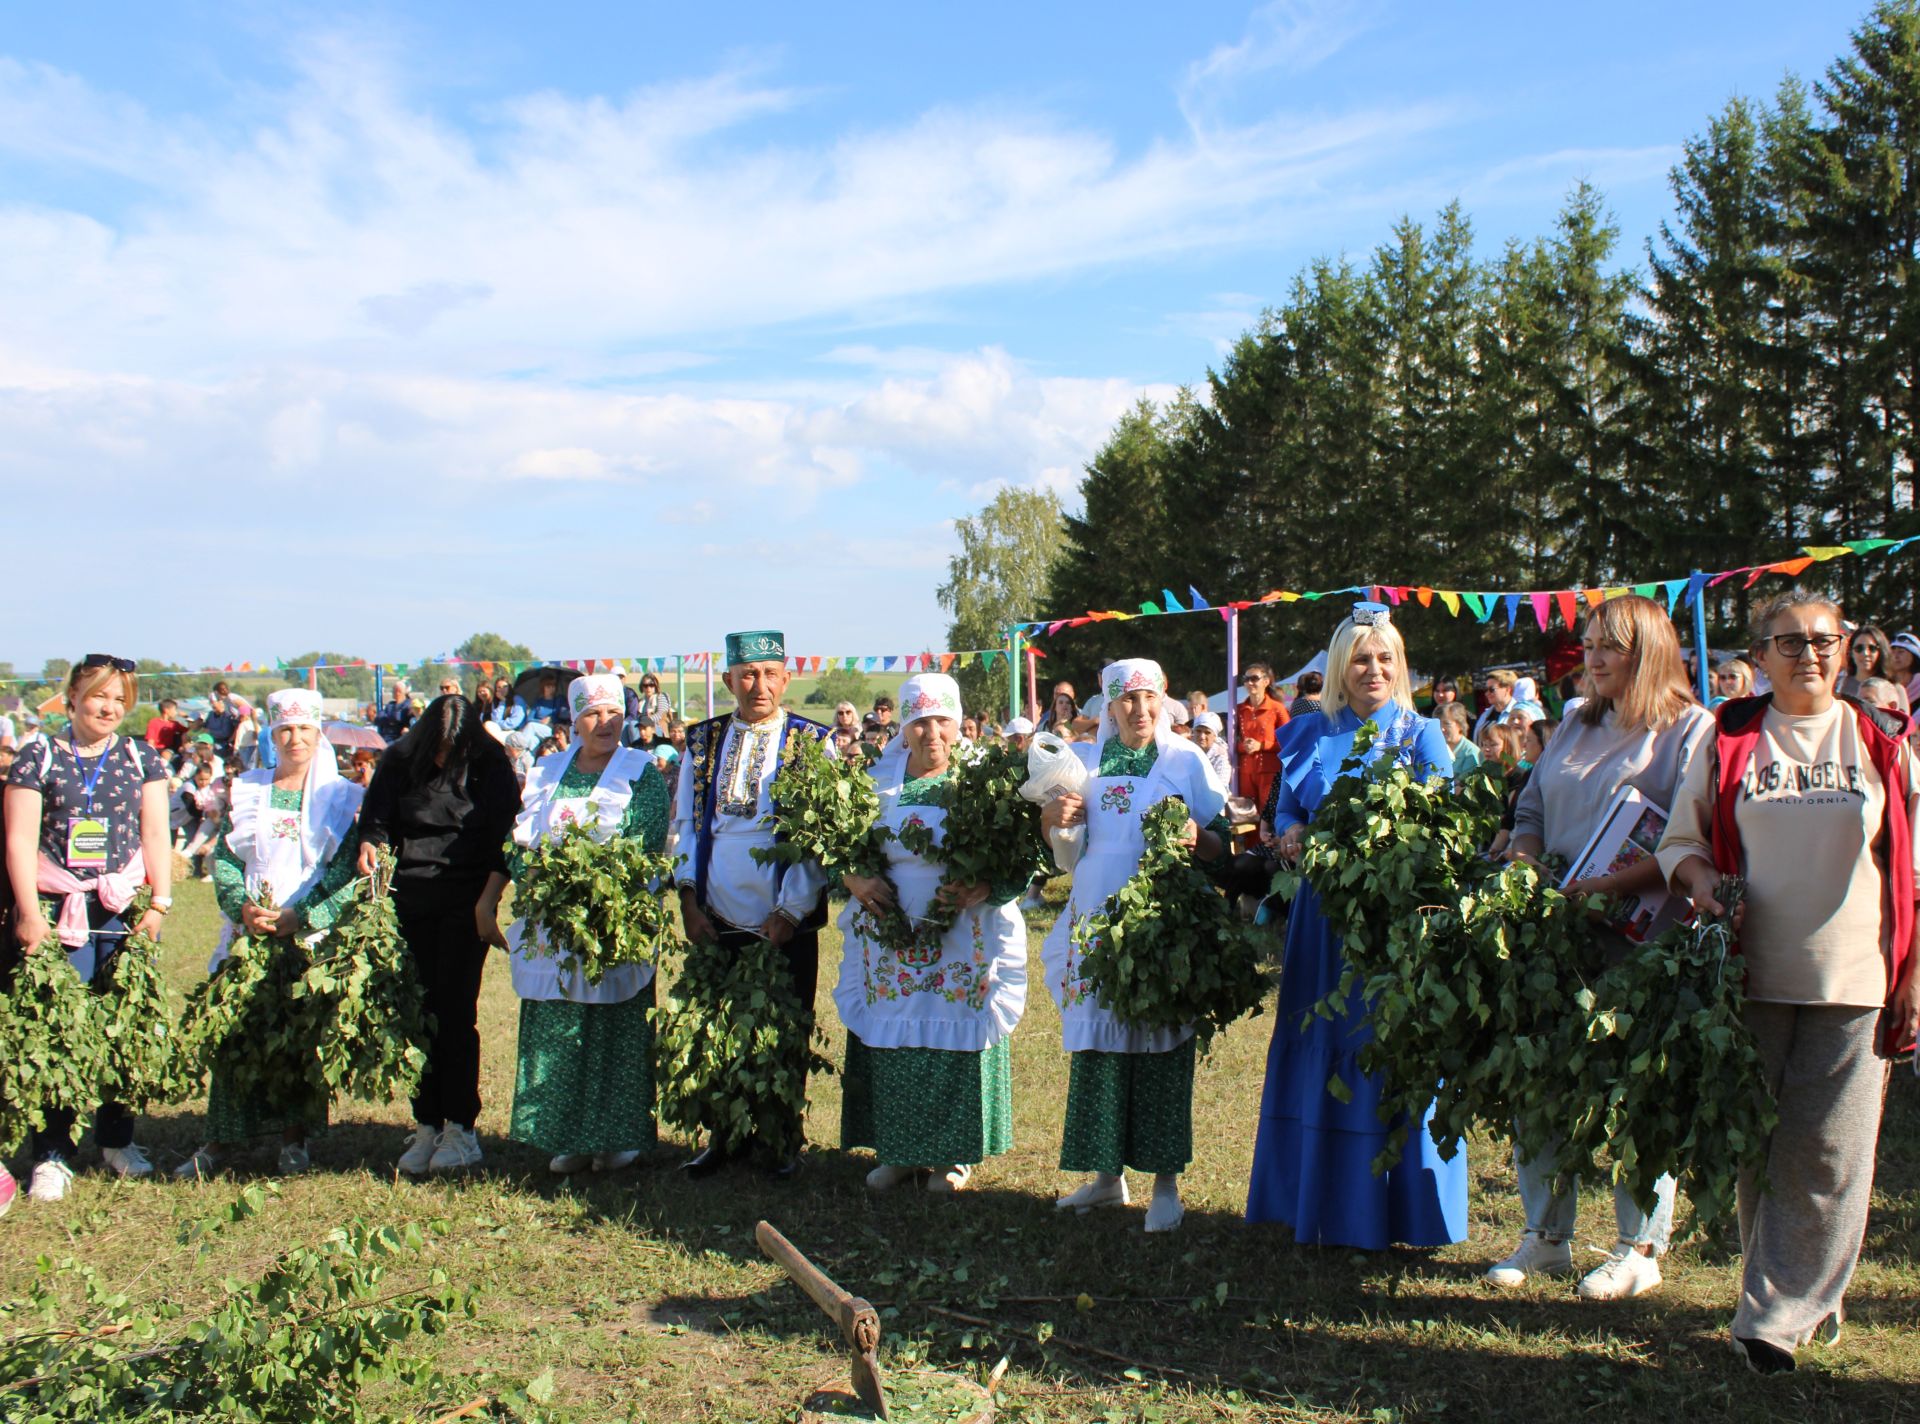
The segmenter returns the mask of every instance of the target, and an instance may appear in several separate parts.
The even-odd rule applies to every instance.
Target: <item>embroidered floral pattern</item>
[[[970,915],[971,945],[966,958],[947,957],[939,939],[929,945],[920,943],[903,952],[880,950],[872,937],[874,929],[870,916],[857,912],[854,926],[866,945],[866,997],[869,1004],[902,1000],[920,993],[934,994],[950,1003],[963,1003],[972,1011],[984,1008],[991,986],[983,923],[979,914]]]
[[[269,835],[275,840],[298,840],[300,835],[299,818],[295,816],[276,815],[272,818]]]
[[[720,798],[717,808],[718,814],[752,818],[758,811],[761,776],[767,756],[776,744],[772,728],[750,728],[740,724],[728,739],[720,770]]]
[[[1106,694],[1109,701],[1115,701],[1130,692],[1140,690],[1160,690],[1158,683],[1142,669],[1134,669],[1124,678],[1116,677],[1108,681],[1106,688]]]
[[[1132,809],[1132,799],[1137,788],[1131,781],[1108,786],[1103,792],[1099,804],[1101,811],[1129,814]]]
[[[907,701],[902,709],[904,719],[909,720],[921,714],[949,715],[958,718],[959,708],[954,703],[922,689]]]

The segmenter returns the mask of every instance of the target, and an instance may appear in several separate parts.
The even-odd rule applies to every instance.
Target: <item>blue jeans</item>
[[[1564,1193],[1555,1194],[1550,1152],[1537,1162],[1523,1161],[1516,1147],[1515,1164],[1528,1229],[1552,1241],[1569,1241],[1575,1231],[1578,1199],[1578,1181],[1572,1182]],[[1623,1186],[1615,1186],[1614,1197],[1618,1239],[1634,1245],[1651,1245],[1656,1255],[1666,1252],[1671,1236],[1676,1180],[1668,1174],[1656,1183],[1656,1204],[1651,1214],[1642,1210]]]

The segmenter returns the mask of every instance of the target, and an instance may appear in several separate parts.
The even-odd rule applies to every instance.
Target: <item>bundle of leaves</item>
[[[802,1147],[806,1072],[833,1069],[809,1041],[809,1020],[790,984],[785,956],[767,940],[756,940],[737,951],[709,943],[691,945],[656,1016],[656,1072],[660,1120],[693,1134],[705,1130],[724,1152],[739,1152],[754,1141],[780,1161],[791,1157]]]
[[[5,995],[0,1000],[0,1065],[0,1156],[15,1152],[32,1132],[45,1128],[48,1113],[64,1112],[85,1118],[99,1102],[99,1088],[106,1071],[107,1052],[98,1000],[70,965],[59,944],[51,940],[18,960]]]
[[[131,934],[109,961],[101,993],[94,993],[72,968],[62,946],[52,938],[18,961],[5,993],[0,995],[0,1076],[0,1153],[16,1150],[30,1132],[44,1127],[48,1112],[66,1112],[84,1118],[109,1097],[137,1111],[154,1101],[179,1101],[192,1093],[197,1077],[175,1026],[173,1010],[158,964],[159,947],[146,935]],[[146,913],[152,891],[143,888],[123,917],[131,925]]]
[[[759,864],[790,864],[817,861],[833,885],[845,875],[881,879],[891,885],[885,850],[891,833],[879,822],[879,798],[865,762],[832,758],[822,740],[797,734],[789,738],[770,792],[777,811],[769,820],[779,837],[772,847],[750,852]],[[898,906],[897,895],[893,904],[878,912],[868,912],[874,939],[897,950],[916,943],[916,926]]]
[[[318,1076],[327,1091],[374,1103],[413,1094],[426,1067],[425,1047],[432,1024],[425,1010],[425,992],[401,931],[391,889],[394,860],[391,850],[381,846],[375,874],[362,882],[360,897],[310,953],[295,999],[310,1002],[319,1043]]]
[[[414,1090],[425,1067],[424,1045],[428,1030],[423,991],[400,932],[391,893],[392,852],[383,846],[375,873],[358,881],[356,900],[312,950],[297,939],[237,935],[221,968],[190,992],[181,1031],[203,1073],[217,1065],[226,1091],[235,1097],[274,1104],[295,1118],[310,1119],[337,1093],[376,1103]]]
[[[787,740],[780,769],[770,788],[776,810],[770,821],[779,838],[772,848],[752,852],[761,864],[817,862],[833,882],[846,874],[867,877],[885,877],[887,832],[879,823],[879,799],[864,762],[835,760],[824,741],[796,733]]]
[[[472,1382],[447,1376],[405,1352],[407,1346],[475,1314],[473,1300],[434,1269],[425,1285],[393,1289],[387,1277],[391,1260],[419,1256],[428,1238],[419,1226],[372,1225],[356,1220],[331,1232],[316,1246],[297,1246],[280,1255],[254,1280],[226,1279],[214,1304],[191,1312],[172,1299],[156,1307],[138,1307],[86,1263],[43,1258],[24,1298],[0,1303],[0,1419],[44,1421],[231,1421],[248,1424],[321,1419],[349,1424],[427,1417],[546,1419],[550,1415],[518,1388],[474,1400]],[[252,1185],[220,1216],[195,1223],[182,1238],[203,1243],[228,1225],[258,1213],[268,1194]],[[402,1383],[427,1413],[390,1411],[364,1399],[364,1387],[385,1380]]]
[[[639,841],[619,835],[599,842],[586,825],[574,822],[525,851],[510,847],[524,862],[515,887],[515,905],[535,934],[534,952],[573,961],[595,985],[616,965],[653,963],[661,949],[672,943],[676,930],[672,910],[656,887],[671,884],[676,857],[647,851]]]
[[[1712,1228],[1733,1218],[1740,1172],[1762,1172],[1777,1113],[1744,1012],[1744,960],[1732,951],[1731,913],[1744,897],[1743,882],[1728,876],[1715,894],[1726,914],[1674,927],[1607,968],[1592,987],[1574,995],[1579,1012],[1548,1050],[1557,1062],[1542,1103],[1521,1106],[1529,1117],[1546,1115],[1566,1133],[1558,1161],[1559,1172],[1622,1183],[1644,1208],[1652,1209],[1656,1181],[1668,1173],[1679,1179],[1695,1209],[1691,1228]]]
[[[1144,849],[1137,871],[1098,910],[1073,926],[1073,938],[1083,955],[1082,971],[1103,1006],[1130,1024],[1144,1028],[1173,1029],[1191,1024],[1203,1052],[1217,1033],[1242,1016],[1258,1013],[1268,985],[1259,965],[1260,939],[1240,921],[1225,897],[1193,862],[1192,853],[1179,839],[1191,815],[1182,799],[1172,796],[1151,807],[1142,818]]]
[[[137,933],[130,934],[108,968],[109,987],[98,999],[105,1053],[102,1083],[116,1101],[137,1113],[153,1102],[180,1102],[197,1092],[199,1074],[179,1026],[160,964],[160,947],[151,937]],[[126,918],[131,925],[146,913],[152,890],[143,888]]]
[[[1297,864],[1280,881],[1310,884],[1331,927],[1344,938],[1341,981],[1311,1011],[1325,1019],[1368,1016],[1373,1035],[1356,1053],[1356,1068],[1381,1080],[1380,1112],[1393,1129],[1374,1165],[1382,1172],[1399,1160],[1408,1133],[1433,1104],[1432,1137],[1445,1156],[1475,1127],[1509,1134],[1514,1085],[1541,1068],[1542,1034],[1551,1034],[1567,1008],[1566,987],[1588,957],[1589,941],[1574,906],[1531,864],[1492,865],[1479,853],[1498,830],[1501,786],[1492,778],[1472,777],[1457,788],[1443,778],[1425,779],[1392,756],[1370,758],[1375,729],[1370,723],[1356,736],[1354,754],[1315,814]],[[1332,1096],[1350,1102],[1353,1088],[1335,1072],[1327,1085]]]
[[[1017,794],[1028,774],[1025,753],[1000,744],[977,747],[957,758],[943,792],[944,828],[937,842],[931,826],[909,821],[899,832],[900,843],[915,855],[944,864],[947,880],[958,884],[1023,889],[1038,874],[1052,867],[1040,820],[1040,807]],[[922,927],[943,935],[957,918],[957,912],[945,903],[936,901]]]
[[[1588,904],[1560,893],[1554,870],[1518,863],[1494,866],[1477,853],[1498,826],[1498,787],[1486,779],[1425,780],[1387,756],[1367,762],[1372,732],[1364,728],[1349,764],[1318,810],[1292,877],[1311,885],[1331,926],[1342,935],[1345,964],[1340,984],[1312,1010],[1323,1018],[1367,1016],[1373,1034],[1356,1055],[1356,1068],[1381,1080],[1380,1114],[1394,1128],[1373,1166],[1382,1172],[1399,1160],[1408,1133],[1432,1104],[1431,1136],[1445,1156],[1473,1129],[1513,1136],[1523,1156],[1548,1161],[1563,1176],[1610,1177],[1647,1205],[1663,1172],[1687,1177],[1701,1224],[1723,1214],[1741,1167],[1757,1160],[1771,1111],[1740,1011],[1740,974],[1686,926],[1620,956],[1596,935]],[[1352,1089],[1335,1074],[1327,1090],[1345,1101]]]

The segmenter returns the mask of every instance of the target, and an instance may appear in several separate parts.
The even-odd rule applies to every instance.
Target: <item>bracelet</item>
[[[154,896],[149,903],[149,908],[163,915],[169,914],[173,904],[172,898]]]

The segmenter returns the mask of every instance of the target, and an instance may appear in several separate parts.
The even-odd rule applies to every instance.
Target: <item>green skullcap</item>
[[[749,663],[768,662],[786,662],[786,653],[783,633],[772,629],[728,634],[724,640],[727,667]]]

